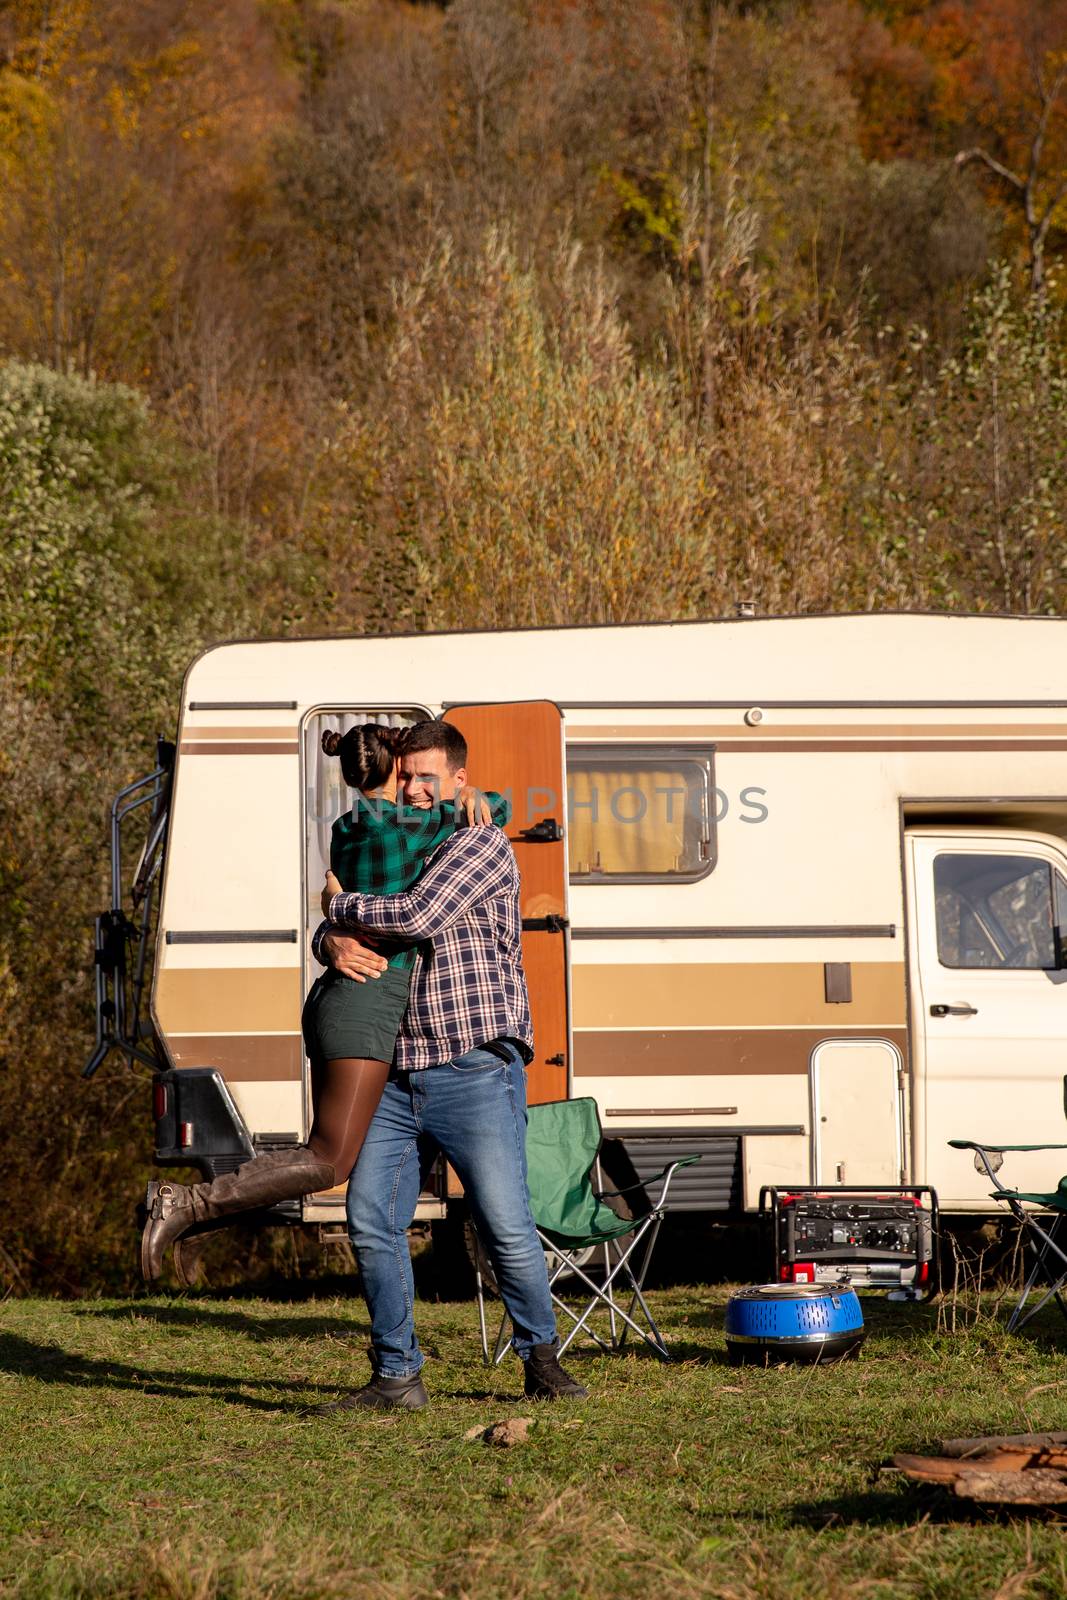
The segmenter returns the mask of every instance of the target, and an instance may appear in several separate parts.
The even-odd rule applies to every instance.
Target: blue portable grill
[[[725,1328],[728,1356],[732,1363],[790,1360],[813,1361],[856,1355],[866,1333],[857,1295],[846,1282],[815,1285],[779,1283],[749,1287],[731,1296],[726,1309]]]

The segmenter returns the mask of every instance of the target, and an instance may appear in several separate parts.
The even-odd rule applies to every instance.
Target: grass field
[[[974,1515],[877,1470],[886,1455],[953,1435],[1067,1426],[1066,1337],[1051,1320],[1037,1336],[1010,1339],[989,1319],[951,1334],[937,1331],[937,1310],[864,1299],[869,1335],[861,1360],[824,1368],[733,1369],[726,1364],[721,1327],[726,1288],[667,1290],[653,1297],[678,1362],[669,1368],[644,1353],[611,1359],[578,1350],[567,1363],[593,1390],[589,1402],[537,1407],[523,1401],[515,1361],[490,1374],[480,1365],[472,1304],[423,1305],[419,1314],[433,1404],[422,1413],[305,1420],[298,1409],[364,1379],[366,1326],[359,1300],[331,1297],[286,1302],[200,1296],[69,1303],[8,1300],[0,1309],[2,1455],[0,1593],[6,1596],[271,1597],[563,1597],[712,1596],[733,1600],[857,1597],[1016,1600],[1067,1595],[1067,1534],[1054,1521]],[[463,1437],[475,1425],[533,1412],[528,1443],[505,1451]]]

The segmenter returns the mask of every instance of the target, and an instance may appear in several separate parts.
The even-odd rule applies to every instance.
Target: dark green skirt
[[[312,1060],[360,1058],[392,1062],[396,1038],[407,1005],[411,976],[411,969],[388,967],[379,978],[362,983],[331,971],[319,978],[309,993],[303,1009],[302,1026],[306,1050]]]

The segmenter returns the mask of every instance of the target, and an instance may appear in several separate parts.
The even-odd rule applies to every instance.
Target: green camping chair
[[[614,1192],[593,1187],[600,1182],[599,1157],[602,1135],[596,1101],[590,1097],[530,1106],[526,1142],[531,1208],[538,1235],[548,1257],[550,1287],[555,1307],[574,1324],[560,1340],[560,1354],[582,1332],[605,1351],[619,1351],[632,1331],[665,1360],[671,1359],[644,1297],[643,1286],[667,1203],[669,1187],[676,1168],[693,1164],[700,1156],[681,1157],[645,1181]],[[488,1271],[480,1242],[475,1254],[476,1283],[483,1354],[487,1364],[499,1364],[509,1348],[506,1313],[491,1356],[487,1334],[484,1279]],[[663,1179],[654,1207],[638,1218],[623,1218],[603,1202],[627,1194]],[[564,1277],[574,1277],[591,1297],[583,1309],[574,1310],[555,1290]],[[598,1311],[608,1315],[607,1339],[589,1324]],[[600,1257],[604,1275],[595,1280],[586,1269],[593,1257]],[[630,1303],[624,1307],[616,1295],[617,1288]],[[635,1251],[643,1244],[638,1263],[631,1263]],[[648,1327],[634,1320],[639,1313]]]
[[[1048,1150],[1067,1150],[1067,1144],[992,1145],[963,1140],[948,1140],[951,1148],[974,1151],[975,1170],[984,1171],[994,1186],[991,1197],[1004,1204],[1016,1219],[1033,1254],[1033,1264],[1024,1284],[1020,1299],[1007,1324],[1009,1333],[1019,1329],[1040,1312],[1051,1298],[1055,1300],[1066,1318],[1067,1308],[1063,1295],[1067,1279],[1067,1254],[1062,1246],[1067,1242],[1064,1220],[1067,1215],[1067,1176],[1061,1178],[1057,1190],[1049,1193],[1026,1192],[1005,1187],[997,1176],[1005,1153],[1024,1153]],[[1027,1309],[1028,1298],[1040,1279],[1048,1286],[1039,1300]],[[1027,1204],[1040,1207],[1038,1212],[1025,1209]]]

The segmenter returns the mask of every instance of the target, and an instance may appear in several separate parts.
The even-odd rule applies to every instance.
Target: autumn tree
[[[133,9],[116,0],[61,0],[56,5],[16,0],[6,14],[8,44],[0,68],[0,162],[6,199],[0,219],[0,341],[8,350],[47,361],[58,369],[151,379],[155,352],[183,260],[198,253],[197,233],[225,226],[218,199],[264,130],[267,102],[286,104],[276,76],[271,82],[270,40],[255,26],[252,5],[224,6],[217,0],[169,0]]]
[[[952,71],[944,73],[946,113],[962,126],[975,128],[982,142],[959,151],[955,161],[959,168],[978,161],[1006,189],[1010,203],[1023,212],[1030,288],[1035,294],[1044,295],[1046,283],[1045,253],[1050,227],[1063,225],[1062,207],[1067,197],[1067,3],[1028,4],[1025,0],[980,0],[969,18],[967,45],[954,58]]]
[[[1021,233],[1032,292],[1043,293],[1049,237],[1065,224],[1063,209],[1067,196],[1067,4],[1062,0],[967,0],[938,0],[920,5],[913,0],[888,0],[881,8],[884,21],[870,21],[861,32],[867,48],[855,52],[854,66],[863,79],[867,134],[875,153],[888,142],[914,156],[923,152],[954,160],[957,170],[977,168],[989,178],[990,192],[1004,206]]]

